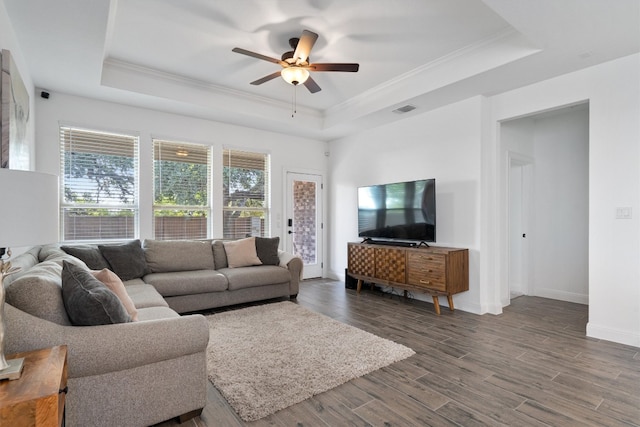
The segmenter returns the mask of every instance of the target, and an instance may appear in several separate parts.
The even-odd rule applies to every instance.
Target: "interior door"
[[[303,272],[303,278],[322,277],[322,242],[323,235],[322,212],[322,175],[287,172],[287,204],[285,226],[285,250],[301,257],[304,265]]]
[[[533,165],[521,159],[511,158],[509,176],[509,223],[508,227],[509,239],[509,268],[508,272],[509,296],[512,299],[521,295],[530,295],[529,286],[530,248],[528,232],[529,226],[529,218],[531,169]]]

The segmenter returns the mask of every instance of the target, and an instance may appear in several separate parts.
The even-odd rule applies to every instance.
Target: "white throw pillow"
[[[262,263],[260,259],[257,255],[255,240],[255,237],[248,238],[232,241],[227,241],[223,242],[227,258],[229,268],[242,267],[246,266],[261,265]]]

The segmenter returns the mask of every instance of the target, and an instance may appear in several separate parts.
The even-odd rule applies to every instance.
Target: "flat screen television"
[[[419,180],[362,187],[358,188],[358,232],[360,237],[374,241],[413,241],[436,242],[436,204],[435,179]]]

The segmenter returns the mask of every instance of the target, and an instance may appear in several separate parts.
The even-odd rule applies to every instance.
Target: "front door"
[[[303,272],[303,279],[318,277],[322,277],[322,235],[322,176],[318,175],[287,172],[287,203],[285,227],[285,250],[301,257],[304,265]]]

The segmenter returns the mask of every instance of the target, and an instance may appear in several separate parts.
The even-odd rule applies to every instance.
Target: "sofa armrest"
[[[85,327],[59,325],[33,316],[7,304],[6,308],[6,318],[7,352],[12,353],[65,344],[68,348],[69,378],[103,374],[132,368],[205,351],[208,343],[209,335],[209,324],[203,315],[190,315],[172,318],[127,323],[114,325],[105,325]]]
[[[288,268],[291,274],[290,295],[297,295],[299,291],[299,284],[302,279],[303,267],[303,261],[299,256],[280,250],[278,252],[280,266]]]

